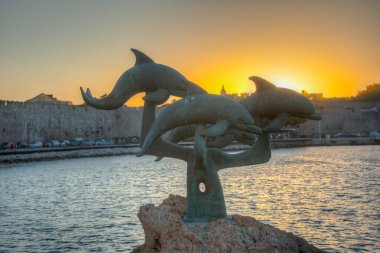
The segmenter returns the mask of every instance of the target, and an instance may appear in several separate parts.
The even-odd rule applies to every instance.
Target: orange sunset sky
[[[79,86],[90,88],[94,97],[110,92],[119,76],[134,63],[134,57],[129,48],[136,48],[144,52],[156,61],[174,68],[211,93],[219,93],[222,83],[229,93],[251,92],[255,90],[248,76],[258,75],[280,86],[311,92],[322,92],[326,97],[343,96],[352,96],[369,84],[380,82],[380,1],[374,0],[269,1],[238,0],[234,1],[214,0],[203,1],[165,0],[118,1],[82,0],[32,0],[0,0],[0,99],[22,101],[41,93],[52,94],[60,100],[69,100],[76,104],[82,103]],[[132,106],[141,104],[141,98],[137,97],[127,103]]]

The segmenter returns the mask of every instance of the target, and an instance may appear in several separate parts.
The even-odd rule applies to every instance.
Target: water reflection
[[[186,177],[185,163],[167,158],[158,163],[153,163],[154,157],[119,156],[121,157],[75,159],[0,167],[0,252],[61,251],[127,251],[143,242],[144,238],[141,226],[136,216],[139,206],[146,203],[158,204],[171,193],[185,195],[186,188],[185,183]],[[317,246],[331,252],[375,252],[380,250],[379,240],[380,220],[380,146],[358,146],[356,147],[330,147],[274,150],[272,159],[268,164],[222,170],[220,174],[225,194],[229,214],[238,213],[251,216],[303,237]]]

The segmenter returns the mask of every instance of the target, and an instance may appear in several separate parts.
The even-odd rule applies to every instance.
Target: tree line
[[[353,100],[351,101],[366,102],[371,102],[380,101],[380,83],[375,83],[373,84],[367,85],[365,89],[358,92],[357,95],[349,98],[343,98],[348,101]],[[321,102],[326,99],[323,95],[322,93],[308,93],[307,91],[303,90],[301,92],[302,96],[303,95],[313,102]]]
[[[356,97],[353,98],[353,100],[358,101],[365,101],[367,102],[380,101],[380,83],[373,83],[375,84],[367,85],[365,90],[359,91]]]

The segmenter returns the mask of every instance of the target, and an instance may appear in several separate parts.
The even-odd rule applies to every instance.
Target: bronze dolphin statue
[[[166,110],[162,112],[154,122],[149,131],[146,137],[141,151],[138,156],[144,155],[154,141],[158,139],[161,135],[170,130],[181,126],[195,124],[213,124],[203,130],[201,134],[208,137],[214,137],[226,133],[228,129],[233,129],[236,131],[247,134],[249,136],[256,134],[261,134],[261,129],[255,126],[254,125],[254,121],[249,112],[240,104],[233,100],[223,96],[208,94],[200,94],[186,97],[168,106]]]
[[[131,49],[136,58],[135,66],[125,71],[119,78],[110,94],[104,98],[101,99],[93,98],[89,89],[85,93],[82,87],[80,89],[85,103],[98,109],[111,110],[118,108],[124,104],[133,96],[138,93],[145,92],[151,93],[143,98],[158,104],[165,102],[168,99],[170,95],[181,97],[189,95],[207,93],[204,89],[186,79],[184,76],[177,71],[165,65],[155,63],[152,59],[143,53],[135,49]]]
[[[274,118],[281,115],[276,122],[279,121],[286,121],[288,116],[293,116],[307,119],[320,120],[321,116],[315,112],[315,108],[309,100],[300,94],[292,90],[284,88],[278,88],[273,84],[257,76],[254,76],[249,78],[256,83],[256,92],[240,102],[251,114],[254,117],[261,117]],[[195,125],[189,125],[189,126],[177,128],[168,136],[167,140],[174,143],[177,143],[186,138],[194,136],[195,132]],[[210,147],[214,146],[219,147],[230,144],[235,139],[243,143],[248,144],[252,142],[249,139],[245,140],[245,136],[232,130],[224,137],[219,139],[217,142],[208,141]],[[262,130],[269,132],[279,130],[270,125]],[[278,125],[284,125],[287,123],[285,122]],[[222,141],[221,139],[226,139]]]
[[[274,118],[278,115],[284,113],[293,116],[306,119],[316,120],[320,120],[321,116],[316,112],[312,103],[304,96],[292,90],[284,88],[280,88],[262,78],[255,76],[248,78],[256,84],[256,92],[251,95],[242,101],[241,103],[251,114],[254,118],[259,117]]]

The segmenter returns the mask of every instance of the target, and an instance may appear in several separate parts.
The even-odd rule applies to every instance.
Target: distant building
[[[25,101],[26,102],[37,102],[52,103],[56,103],[73,104],[69,101],[61,101],[54,97],[53,96],[52,94],[46,94],[42,93],[30,99]]]
[[[304,90],[303,91],[302,89],[301,94],[310,100],[314,102],[321,102],[325,100],[325,98],[324,98],[322,93],[309,93]]]
[[[222,87],[222,88],[220,92],[220,95],[226,96],[227,94],[227,93],[225,89],[223,84]]]
[[[228,94],[225,89],[224,85],[222,85],[222,88],[220,92],[220,95],[230,98],[237,101],[241,101],[251,95],[250,93],[240,93],[240,95],[237,93]]]
[[[245,99],[251,95],[250,93],[240,93],[239,99],[241,100]]]

